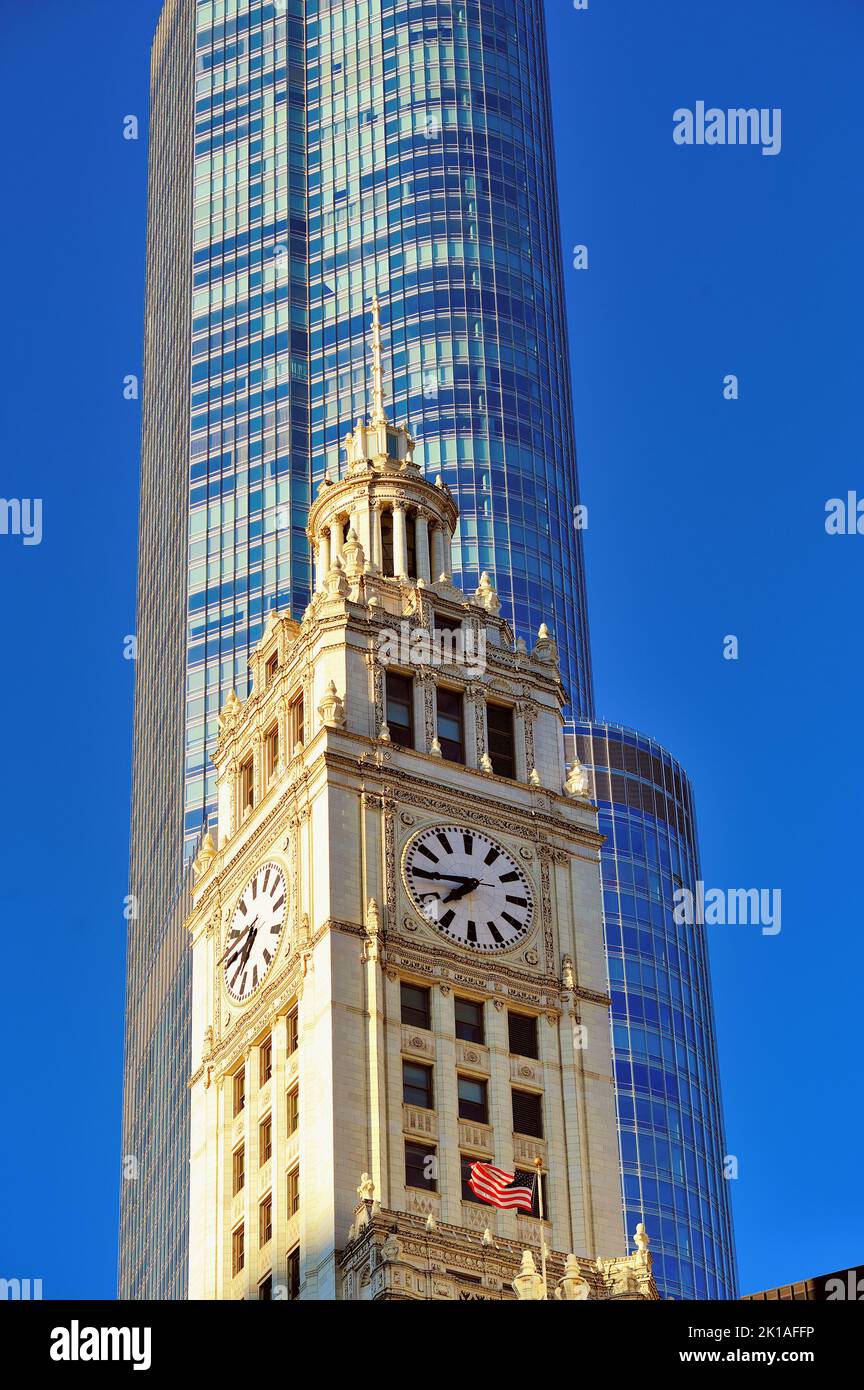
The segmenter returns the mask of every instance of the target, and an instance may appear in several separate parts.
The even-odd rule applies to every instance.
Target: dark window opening
[[[412,1026],[429,1029],[431,1025],[430,1014],[431,1010],[430,989],[402,982],[401,987],[401,1022]]]
[[[539,1094],[518,1090],[514,1088],[512,1094],[513,1132],[532,1137],[543,1138],[542,1108],[542,1099]]]
[[[509,707],[489,703],[487,708],[488,750],[494,774],[515,779],[515,746],[513,710]]]
[[[433,1078],[432,1067],[403,1060],[403,1100],[405,1104],[427,1109],[434,1109],[433,1090]]]
[[[437,692],[437,715],[438,737],[444,759],[464,764],[464,702],[461,692],[439,688]]]
[[[512,1012],[508,1012],[509,1049],[511,1053],[530,1058],[538,1059],[537,1017]]]
[[[437,1191],[437,1181],[436,1177],[437,1157],[434,1147],[409,1142],[405,1143],[406,1186],[429,1191]]]
[[[413,728],[413,682],[411,678],[388,672],[386,676],[386,718],[392,742],[405,747],[414,748]]]
[[[381,513],[382,573],[384,577],[394,577],[393,515],[391,510],[386,510]]]
[[[455,1025],[456,1037],[465,1041],[484,1044],[484,1007],[482,1003],[457,997],[455,1001]]]
[[[488,1106],[487,1085],[485,1081],[459,1075],[458,1079],[458,1114],[460,1119],[484,1124],[488,1123]]]

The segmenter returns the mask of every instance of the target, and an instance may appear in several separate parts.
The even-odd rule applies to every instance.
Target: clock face
[[[286,885],[283,871],[273,863],[266,863],[259,868],[244,889],[237,903],[226,940],[222,961],[227,992],[234,999],[241,1002],[249,998],[266,977],[277,952],[283,927],[286,905]]]
[[[528,878],[511,853],[484,833],[465,826],[434,826],[420,833],[410,842],[403,862],[405,882],[415,907],[429,923],[459,945],[486,952],[510,949],[525,939],[532,925],[534,909],[533,893]]]

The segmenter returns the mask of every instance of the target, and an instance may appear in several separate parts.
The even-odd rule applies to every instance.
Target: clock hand
[[[253,926],[248,935],[241,960],[236,972],[232,980],[232,986],[240,975],[244,968],[248,959],[252,945],[257,934],[257,927]]]
[[[239,934],[238,940],[228,945],[223,955],[217,963],[220,964],[225,961],[229,953],[233,949],[234,953],[230,961],[226,962],[229,964],[235,959],[240,947],[240,942],[243,938],[251,929],[257,925],[258,920],[257,916],[252,921],[247,924]]]
[[[443,903],[460,900],[464,897],[470,895],[478,886],[495,886],[476,879],[470,879],[465,881],[462,887],[452,890],[442,900]]]

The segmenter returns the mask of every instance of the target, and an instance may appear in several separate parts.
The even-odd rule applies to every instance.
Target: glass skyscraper
[[[486,569],[518,634],[532,641],[542,621],[556,633],[574,719],[594,716],[581,536],[573,524],[578,495],[542,3],[526,0],[166,0],[153,50],[149,236],[133,821],[124,1124],[120,1289],[125,1296],[182,1297],[185,1287],[188,970],[182,931],[185,868],[216,801],[209,756],[218,732],[218,712],[230,689],[247,694],[247,657],[272,606],[303,614],[312,586],[305,517],[318,482],[341,471],[341,438],[368,406],[368,311],[374,292],[382,303],[388,412],[411,425],[421,466],[450,485],[461,510],[453,577],[470,592]]]
[[[615,725],[586,720],[575,725],[568,743],[591,773],[604,845],[601,854],[605,929],[612,1004],[614,1058],[627,1230],[642,1220],[651,1234],[657,1284],[665,1298],[735,1299],[737,1280],[730,1206],[723,1171],[725,1148],[705,928],[678,925],[673,918],[675,891],[684,887],[694,893],[701,875],[693,795],[690,782],[680,764],[654,740]]]

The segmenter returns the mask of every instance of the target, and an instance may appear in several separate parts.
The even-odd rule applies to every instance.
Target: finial
[[[638,1253],[645,1257],[647,1256],[650,1239],[646,1232],[645,1225],[641,1222],[637,1224],[634,1240]]]
[[[386,423],[386,415],[384,410],[383,387],[383,375],[381,355],[381,337],[380,306],[376,291],[373,297],[372,306],[373,352],[373,413],[371,425],[378,425]]]

